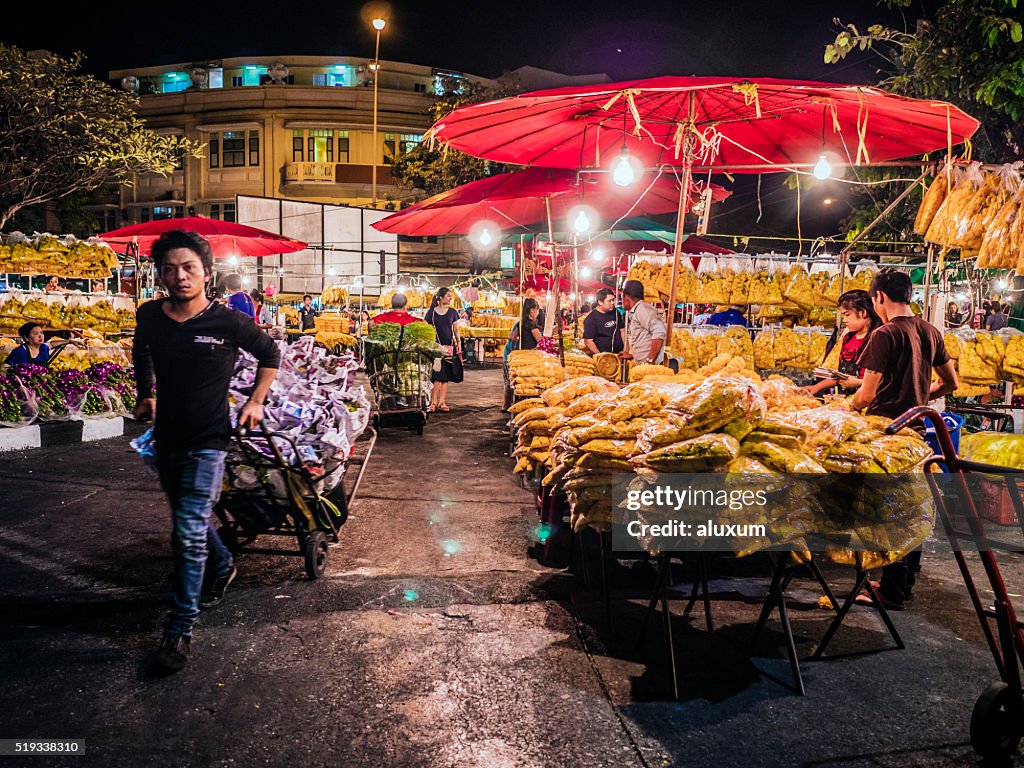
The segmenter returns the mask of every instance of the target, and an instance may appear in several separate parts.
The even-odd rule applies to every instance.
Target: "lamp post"
[[[381,32],[386,27],[386,20],[382,18],[374,18],[371,23],[376,32],[375,55],[373,68],[374,72],[373,89],[373,118],[372,141],[372,182],[371,191],[372,207],[376,209],[377,201],[377,167],[376,156],[378,149],[378,91],[380,66],[379,57],[380,38]]]

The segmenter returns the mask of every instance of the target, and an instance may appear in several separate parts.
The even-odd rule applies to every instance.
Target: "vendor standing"
[[[303,331],[314,329],[316,325],[315,320],[319,313],[312,306],[312,296],[306,293],[303,297],[303,303],[298,311],[300,323],[300,330]]]
[[[851,400],[851,407],[858,411],[866,410],[867,414],[895,418],[912,408],[923,405],[952,392],[958,387],[957,373],[945,347],[941,332],[931,324],[914,314],[910,306],[912,285],[908,275],[896,269],[884,268],[873,279],[869,291],[874,309],[884,324],[872,332],[857,363],[863,369],[862,384]],[[910,597],[920,567],[921,549],[916,549],[901,560],[884,568],[879,590],[885,607],[891,610],[902,610],[906,599]],[[939,380],[933,383],[932,376],[933,369]]]
[[[639,280],[628,280],[623,287],[623,306],[627,310],[626,331],[627,349],[621,356],[639,363],[660,364],[664,359],[664,349],[667,332],[667,328],[655,308],[644,300],[644,286]]]
[[[618,353],[622,351],[624,346],[621,332],[624,326],[622,318],[616,310],[614,292],[608,288],[602,288],[597,292],[594,310],[588,313],[583,323],[583,337],[585,345],[591,354],[606,353]]]

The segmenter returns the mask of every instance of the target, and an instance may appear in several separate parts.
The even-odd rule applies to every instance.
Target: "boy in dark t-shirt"
[[[583,332],[584,342],[592,355],[605,352],[621,352],[624,346],[621,331],[624,326],[623,319],[616,310],[614,293],[609,288],[602,288],[597,292],[594,310],[587,315],[584,321]]]
[[[910,306],[912,285],[908,275],[896,269],[885,268],[873,279],[870,290],[873,307],[885,324],[871,334],[857,363],[864,369],[862,385],[852,398],[851,407],[856,411],[866,410],[867,414],[895,418],[910,409],[953,392],[958,386],[957,372],[946,350],[942,335],[937,328],[913,313]],[[917,548],[903,559],[884,568],[879,592],[887,609],[902,610],[910,594],[920,568],[921,550]],[[936,383],[932,381],[933,369],[939,379]]]

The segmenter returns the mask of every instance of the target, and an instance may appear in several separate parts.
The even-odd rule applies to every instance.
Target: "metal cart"
[[[401,334],[395,352],[362,357],[366,362],[366,370],[374,400],[373,424],[378,428],[391,425],[404,426],[422,435],[426,421],[431,389],[432,360],[418,351],[402,349],[402,338]]]
[[[1014,752],[1024,733],[1024,701],[1022,697],[1021,666],[1024,662],[1024,624],[1018,620],[1000,569],[1000,556],[1024,554],[1024,508],[1021,494],[1024,475],[1018,470],[960,459],[943,420],[935,410],[918,406],[898,418],[885,430],[891,434],[925,418],[934,426],[942,454],[929,459],[925,466],[926,471],[934,465],[944,464],[947,475],[929,472],[927,478],[944,532],[947,537],[1001,678],[986,689],[975,703],[970,724],[971,742],[976,751],[985,758],[1002,761]],[[995,488],[997,502],[1002,497],[1012,504],[1015,519],[993,538],[988,535],[993,524],[986,521],[980,509],[991,515],[990,505],[980,503],[978,489],[983,483]],[[993,593],[992,601],[983,600],[971,571],[981,565]],[[962,550],[964,546],[977,549],[978,562],[969,563]]]
[[[306,572],[311,580],[320,577],[326,569],[329,543],[339,542],[339,530],[348,518],[350,504],[355,498],[378,435],[370,428],[366,446],[359,471],[351,490],[346,493],[343,481],[351,456],[338,461],[326,472],[317,476],[302,464],[297,446],[289,437],[270,431],[262,422],[258,433],[237,432],[225,463],[225,488],[214,511],[221,524],[219,532],[225,544],[233,553],[243,551],[260,554],[304,556]],[[299,551],[252,546],[259,536],[296,537]],[[282,451],[282,445],[287,445],[290,451]]]

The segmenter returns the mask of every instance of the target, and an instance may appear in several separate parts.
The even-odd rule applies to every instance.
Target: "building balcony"
[[[284,183],[296,183],[319,182],[335,183],[336,163],[294,162],[286,164],[284,171]]]
[[[372,184],[372,165],[341,163],[294,162],[284,165],[284,184],[312,183],[360,185]],[[389,165],[377,165],[377,182],[379,186],[396,185]]]

